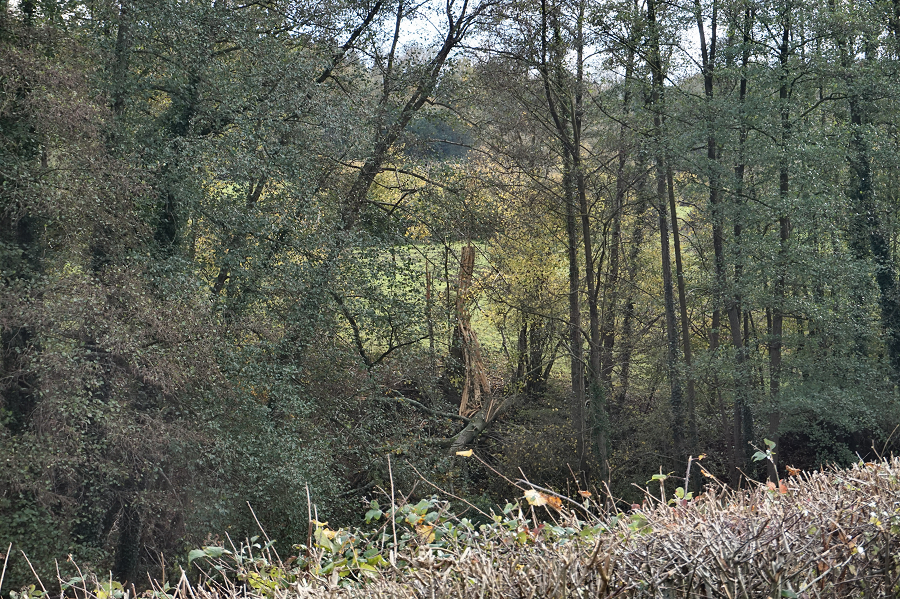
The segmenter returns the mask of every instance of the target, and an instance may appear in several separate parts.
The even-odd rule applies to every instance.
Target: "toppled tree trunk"
[[[463,449],[478,438],[487,427],[490,424],[486,417],[485,410],[481,410],[472,417],[467,425],[452,441],[450,448],[451,455]]]

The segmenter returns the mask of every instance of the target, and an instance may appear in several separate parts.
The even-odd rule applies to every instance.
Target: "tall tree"
[[[647,5],[648,42],[649,48],[647,59],[651,75],[651,92],[650,105],[653,121],[652,136],[656,185],[656,208],[658,215],[663,283],[665,322],[667,343],[666,364],[670,390],[670,401],[673,419],[671,430],[677,457],[681,458],[684,451],[684,413],[682,384],[678,370],[679,356],[679,342],[677,332],[669,234],[668,160],[664,130],[665,100],[665,79],[666,75],[661,48],[661,27],[658,3],[654,0],[648,0]]]

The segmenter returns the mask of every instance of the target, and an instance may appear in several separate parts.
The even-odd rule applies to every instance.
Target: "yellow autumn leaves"
[[[530,505],[535,506],[549,506],[558,511],[562,509],[562,501],[559,497],[531,489],[524,492],[524,496]]]

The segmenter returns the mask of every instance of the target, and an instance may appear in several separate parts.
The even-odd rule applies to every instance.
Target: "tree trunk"
[[[779,219],[779,255],[776,278],[773,290],[774,294],[769,341],[768,345],[770,377],[770,405],[768,429],[768,438],[778,446],[781,415],[780,394],[782,367],[782,345],[787,259],[787,248],[790,232],[790,218],[785,214],[789,191],[788,147],[791,131],[789,107],[790,91],[787,72],[789,55],[790,29],[789,15],[786,11],[782,17],[782,38],[779,50],[779,61],[781,69],[781,83],[779,89],[781,128],[781,162],[779,168],[779,195],[781,215]],[[768,475],[773,482],[777,482],[777,474],[775,464],[767,463]]]
[[[580,213],[589,317],[589,373],[590,395],[586,394],[584,404],[584,446],[579,455],[579,471],[583,473],[582,483],[586,484],[590,467],[588,458],[592,448],[596,447],[601,480],[607,480],[607,437],[606,432],[608,419],[606,401],[607,394],[601,383],[601,350],[600,321],[598,305],[599,293],[595,277],[592,235],[581,144],[583,105],[583,28],[585,3],[580,1],[575,43],[576,47],[576,74],[573,113],[573,165]]]
[[[254,209],[266,184],[266,177],[260,177],[257,179],[251,179],[249,188],[245,202],[245,207],[248,213]],[[223,264],[220,269],[212,288],[212,294],[217,297],[220,294],[231,275],[231,269],[228,265]],[[239,251],[243,246],[246,240],[244,234],[232,234],[226,246],[226,253],[231,254]],[[225,260],[235,260],[234,257],[226,257]]]
[[[742,26],[742,52],[738,104],[739,134],[736,162],[734,168],[735,181],[733,235],[734,258],[733,274],[733,290],[729,290],[725,266],[723,242],[724,219],[720,208],[715,210],[713,238],[717,280],[724,298],[731,339],[735,354],[734,377],[733,443],[731,483],[734,488],[739,487],[741,471],[746,471],[749,460],[749,439],[745,431],[751,423],[745,421],[749,416],[749,379],[747,367],[746,335],[742,335],[742,298],[741,294],[742,268],[741,258],[742,228],[741,219],[744,189],[746,145],[749,130],[745,117],[745,103],[747,92],[747,72],[750,55],[751,8],[747,6],[744,12]],[[718,202],[718,194],[714,198],[712,188],[710,197]],[[708,147],[708,154],[716,149]]]
[[[569,333],[568,339],[570,347],[572,398],[571,415],[575,435],[579,472],[584,472],[585,453],[587,448],[586,439],[587,426],[585,409],[586,397],[580,303],[580,282],[578,256],[578,242],[577,207],[573,193],[571,166],[564,166],[565,171],[564,175],[567,247],[568,261]],[[564,162],[571,164],[570,157],[565,157]]]
[[[869,145],[864,134],[869,122],[867,101],[860,89],[865,90],[866,83],[859,80],[858,67],[853,61],[847,39],[840,37],[838,41],[848,94],[848,104],[851,130],[849,160],[851,177],[849,193],[854,215],[851,225],[850,245],[858,259],[865,260],[871,255],[874,262],[876,283],[878,284],[882,326],[885,333],[887,349],[895,380],[900,380],[900,283],[895,262],[891,253],[890,238],[876,206]],[[864,64],[869,63],[869,54],[867,50]]]
[[[616,188],[611,213],[612,220],[609,247],[610,255],[607,268],[602,316],[600,327],[600,379],[607,393],[607,397],[613,397],[612,377],[614,358],[616,313],[619,299],[619,281],[622,221],[627,191],[629,187],[629,179],[627,171],[628,149],[626,142],[628,135],[628,128],[625,119],[629,114],[632,98],[631,88],[629,84],[633,76],[635,60],[634,40],[628,45],[624,81],[624,89],[622,105],[622,123],[619,129],[619,143],[616,172]]]
[[[112,71],[112,108],[115,114],[119,116],[123,113],[125,105],[125,92],[131,42],[131,21],[130,0],[121,0],[117,26],[117,35],[115,47],[114,62]]]
[[[368,192],[389,156],[391,150],[415,115],[430,99],[449,56],[466,35],[473,22],[485,11],[488,5],[480,4],[473,10],[468,10],[468,4],[463,3],[459,16],[452,15],[448,6],[448,28],[440,47],[428,64],[427,70],[412,87],[412,91],[394,120],[377,134],[371,154],[364,162],[349,190],[345,195],[338,226],[338,232],[347,232],[353,228],[360,213],[367,202]],[[386,104],[392,89],[386,80],[381,104]]]
[[[695,411],[695,382],[691,371],[692,359],[692,350],[687,307],[684,275],[674,187],[674,179],[671,166],[667,166],[667,184],[676,270],[676,277],[680,311],[682,346],[683,358],[686,369],[686,383],[685,410],[687,418],[688,427],[685,451],[691,455],[698,455],[698,435]]]
[[[661,56],[658,25],[656,19],[656,0],[649,0],[647,5],[648,23],[650,30],[650,44],[648,61],[651,72],[651,104],[653,112],[653,133],[655,149],[656,204],[660,237],[662,270],[664,293],[664,304],[667,344],[667,371],[670,388],[670,402],[672,410],[672,433],[677,459],[681,460],[684,454],[683,400],[681,382],[678,373],[678,339],[676,331],[676,323],[668,225],[667,169],[662,127],[664,103],[664,73]]]
[[[568,262],[568,291],[569,301],[568,336],[571,365],[571,415],[581,484],[587,484],[587,452],[589,447],[584,364],[581,319],[579,262],[578,258],[579,234],[579,214],[577,174],[575,136],[569,129],[573,123],[572,104],[565,101],[566,82],[563,76],[565,50],[563,46],[558,14],[549,12],[546,0],[541,1],[541,73],[545,97],[562,149],[563,186]],[[552,44],[547,36],[552,26],[554,36]]]

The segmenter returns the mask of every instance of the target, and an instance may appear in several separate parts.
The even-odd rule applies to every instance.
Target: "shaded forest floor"
[[[373,501],[366,516],[369,530],[333,530],[313,520],[308,543],[293,546],[297,554],[283,559],[266,539],[252,539],[240,545],[209,546],[190,552],[190,566],[141,594],[149,599],[188,599],[318,597],[896,597],[900,592],[900,458],[860,463],[846,469],[796,473],[779,484],[755,484],[752,489],[734,493],[714,480],[698,498],[648,493],[646,501],[627,512],[599,515],[589,496],[572,499],[532,489],[481,525],[448,512],[449,503],[436,496],[413,505],[400,499],[390,508]],[[132,592],[115,582],[88,575],[62,583],[64,595],[100,599],[134,596]],[[14,599],[43,594],[39,587]]]

